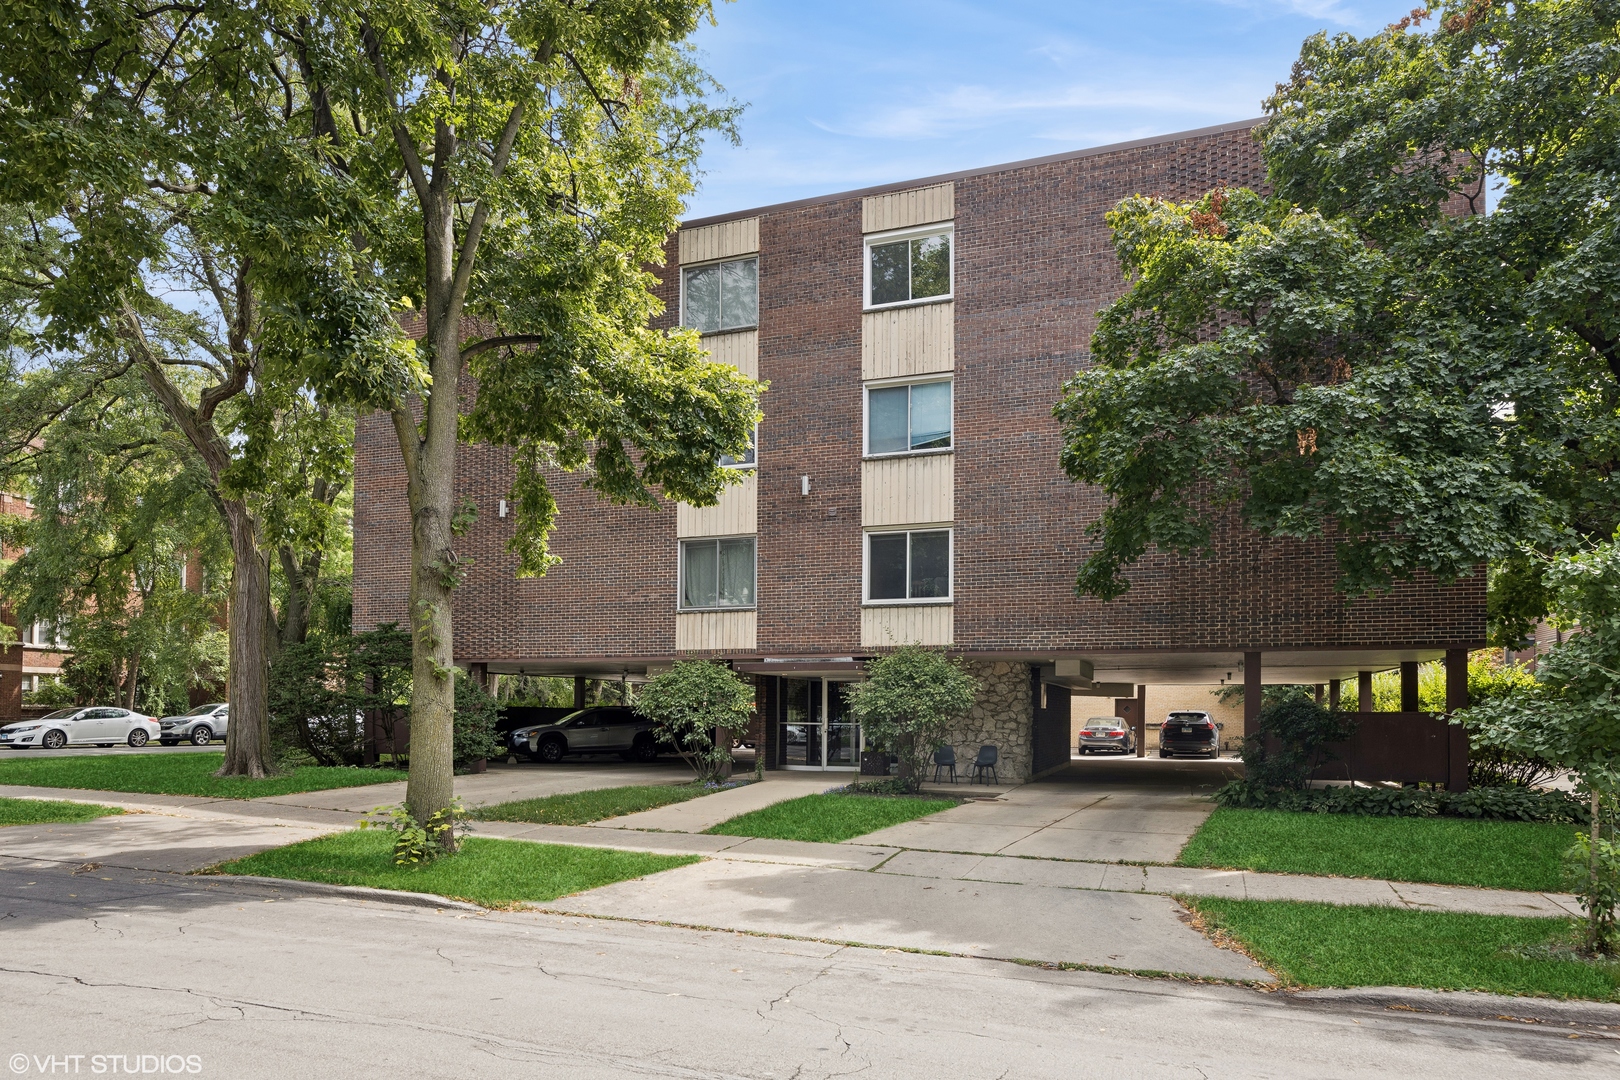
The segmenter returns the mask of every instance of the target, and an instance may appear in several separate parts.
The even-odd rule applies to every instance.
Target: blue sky
[[[1402,17],[1417,0],[1185,0],[1181,2],[980,2],[976,0],[742,0],[717,4],[718,26],[704,26],[694,38],[710,71],[746,108],[740,149],[713,140],[705,150],[702,185],[688,209],[693,217],[1260,116],[1262,99],[1287,75],[1303,38],[1319,30],[1367,35]]]

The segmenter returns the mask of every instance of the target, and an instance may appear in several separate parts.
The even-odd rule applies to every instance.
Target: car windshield
[[[40,719],[45,720],[49,720],[64,719],[75,715],[79,710],[75,708],[55,710]]]
[[[181,715],[188,717],[193,716],[209,715],[216,706],[211,704],[197,707]]]

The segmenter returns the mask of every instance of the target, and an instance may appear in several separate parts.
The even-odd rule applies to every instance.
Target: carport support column
[[[1400,712],[1419,712],[1418,671],[1418,661],[1401,661],[1400,666],[1401,696]]]
[[[584,708],[586,701],[586,677],[577,675],[574,679],[574,702],[573,707],[576,709]]]
[[[1262,687],[1261,655],[1260,651],[1249,651],[1244,653],[1243,673],[1244,677],[1244,738],[1258,734],[1258,720],[1261,707]]]
[[[1470,702],[1468,687],[1468,654],[1466,649],[1448,649],[1445,658],[1446,680],[1446,709],[1449,714],[1467,708]],[[1468,760],[1469,742],[1466,730],[1460,724],[1448,725],[1448,773],[1447,790],[1455,792],[1467,791],[1468,786]]]
[[[1328,709],[1335,712],[1339,710],[1341,702],[1341,680],[1337,679],[1332,679],[1329,683]]]
[[[1358,672],[1358,712],[1369,713],[1374,712],[1373,681],[1373,672],[1364,670]]]
[[[1147,686],[1139,683],[1137,687],[1138,715],[1137,728],[1137,744],[1136,751],[1139,758],[1145,758],[1146,722],[1146,706]]]

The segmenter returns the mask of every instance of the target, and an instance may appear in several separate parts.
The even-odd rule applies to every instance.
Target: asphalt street
[[[0,1052],[14,1075],[92,1075],[94,1066],[228,1078],[741,1077],[1319,1077],[1612,1077],[1620,1070],[1620,1029],[1593,1021],[1474,1019],[1377,1002],[1076,971],[596,918],[436,909],[276,891],[227,880],[6,859],[0,871]],[[1487,1004],[1481,1016],[1518,1006]],[[1435,1009],[1429,994],[1414,1008]]]

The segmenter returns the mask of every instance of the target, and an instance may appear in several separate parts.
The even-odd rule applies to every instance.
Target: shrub
[[[671,745],[705,782],[721,779],[729,769],[731,754],[730,738],[723,740],[723,745],[714,738],[716,729],[723,728],[736,732],[748,728],[754,708],[755,688],[722,665],[705,661],[683,661],[645,683],[633,706],[637,713],[653,721],[655,737]]]
[[[1242,753],[1248,779],[1266,790],[1302,790],[1308,788],[1312,772],[1331,757],[1327,744],[1348,739],[1355,731],[1353,714],[1327,711],[1308,697],[1296,695],[1261,708],[1258,720],[1258,733],[1245,737]]]
[[[286,764],[309,761],[323,765],[359,765],[364,752],[364,716],[369,710],[379,716],[390,737],[392,722],[408,699],[411,676],[411,647],[409,635],[391,623],[362,634],[330,633],[284,648],[271,666],[268,689],[272,742],[278,759]]]
[[[457,673],[455,689],[455,708],[452,737],[453,767],[458,772],[467,771],[476,761],[503,756],[504,748],[496,734],[496,724],[498,717],[498,703],[471,677]]]
[[[919,790],[927,761],[942,740],[950,723],[968,714],[978,691],[978,682],[966,672],[960,662],[949,659],[943,651],[909,644],[868,663],[865,682],[852,684],[847,690],[850,715],[861,724],[867,739],[877,747],[895,752],[901,763],[900,777],[909,791]]]
[[[1272,789],[1248,780],[1233,780],[1216,792],[1214,798],[1222,807],[1399,817],[1449,816],[1480,819],[1585,824],[1589,819],[1589,809],[1584,802],[1563,791],[1533,789],[1515,785],[1473,789],[1459,793],[1408,788],[1336,786],[1313,789]]]

